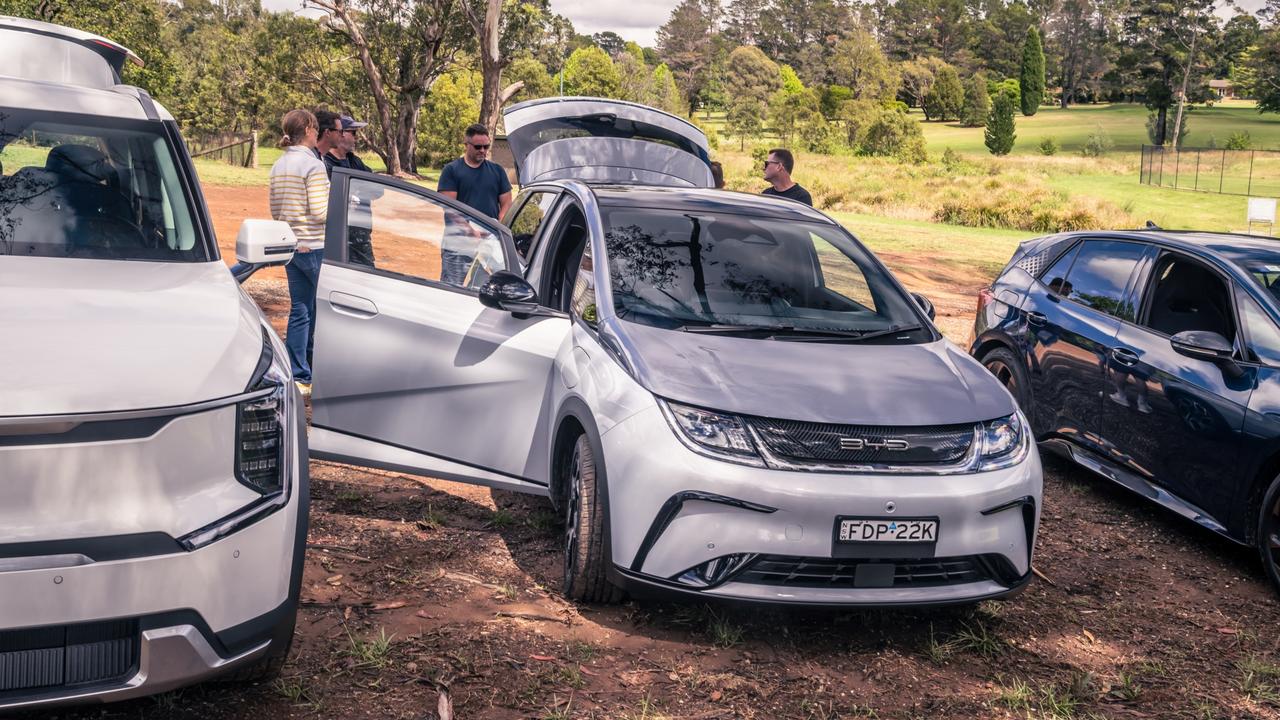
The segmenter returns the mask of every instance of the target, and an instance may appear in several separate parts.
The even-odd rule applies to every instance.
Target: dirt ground
[[[296,644],[281,680],[252,686],[210,684],[150,699],[70,713],[74,718],[456,718],[460,719],[783,718],[1280,718],[1280,602],[1266,584],[1256,556],[1062,461],[1046,456],[1045,508],[1035,564],[1045,577],[1012,599],[959,610],[911,611],[770,610],[633,600],[615,608],[572,604],[558,596],[562,557],[557,520],[543,499],[425,478],[312,461],[312,530]],[[228,259],[240,218],[267,216],[262,190],[205,188]],[[963,341],[977,285],[926,283],[918,272],[902,280],[934,299],[948,335]],[[248,287],[282,330],[288,300],[281,270],[259,272]]]

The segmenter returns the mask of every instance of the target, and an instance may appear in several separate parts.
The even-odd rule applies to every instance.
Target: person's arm
[[[330,182],[322,162],[307,172],[306,181],[307,211],[304,217],[304,221],[310,224],[318,224],[323,226],[327,223],[328,203],[330,191]]]
[[[437,192],[446,197],[457,200],[458,192],[458,182],[453,170],[452,164],[447,164],[444,168],[438,181]]]
[[[498,197],[499,205],[499,210],[497,219],[500,221],[504,218],[508,210],[512,204],[512,193],[509,189],[507,192],[503,193]]]

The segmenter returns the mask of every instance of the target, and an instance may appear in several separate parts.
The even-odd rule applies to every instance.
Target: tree
[[[987,120],[984,136],[985,145],[993,155],[1006,155],[1011,151],[1016,137],[1014,115],[1014,104],[1004,93],[996,95],[992,103],[991,110]]]
[[[686,114],[688,109],[684,102],[684,98],[676,84],[672,73],[665,63],[660,63],[653,71],[650,87],[651,95],[647,103],[648,104],[674,114]]]
[[[775,92],[770,104],[770,118],[775,131],[781,136],[785,144],[791,144],[796,132],[802,127],[812,127],[823,119],[820,110],[820,96],[815,90],[802,88],[797,92],[789,92],[784,88]]]
[[[502,74],[516,52],[534,50],[546,20],[547,1],[512,0],[484,0],[482,5],[472,0],[464,0],[461,5],[478,39],[483,88],[478,120],[493,132],[496,128],[501,107],[521,88],[518,84],[502,86]]]
[[[531,100],[555,95],[557,91],[556,82],[551,76],[541,62],[531,55],[524,55],[513,60],[506,70],[505,77],[513,83],[519,82],[521,86],[516,97],[522,100]]]
[[[677,84],[684,94],[691,113],[697,107],[710,79],[708,73],[715,60],[716,44],[713,36],[720,14],[719,0],[683,0],[673,10],[668,20],[657,32],[657,48],[660,56],[673,73]]]
[[[564,77],[566,92],[571,95],[613,98],[618,97],[620,89],[620,77],[613,61],[604,51],[597,47],[593,46],[575,50],[565,64]]]
[[[1280,26],[1273,26],[1264,31],[1255,45],[1243,53],[1235,78],[1244,91],[1256,99],[1259,112],[1280,113]]]
[[[618,98],[637,103],[645,103],[649,100],[652,93],[652,75],[649,69],[644,63],[642,54],[637,46],[637,53],[632,53],[625,50],[614,58],[614,62],[619,79]]]
[[[1207,94],[1203,80],[1203,52],[1198,53],[1196,49],[1217,32],[1213,12],[1216,0],[1181,0],[1177,3],[1170,3],[1165,0],[1132,0],[1124,18],[1122,40],[1126,49],[1122,60],[1145,84],[1144,92],[1146,107],[1156,113],[1155,134],[1161,144],[1167,143],[1171,135],[1177,135],[1183,109],[1192,94],[1199,99]],[[1169,132],[1168,113],[1176,101],[1178,107],[1172,134]]]
[[[1039,19],[1025,3],[1020,1],[988,1],[980,2],[983,17],[975,22],[971,39],[971,47],[977,63],[993,75],[1010,77],[1018,75],[1027,31],[1038,24]]]
[[[925,99],[932,87],[936,77],[937,72],[945,63],[937,58],[925,57],[904,62],[899,65],[902,84],[902,93],[910,106],[923,108]]]
[[[980,73],[976,73],[967,77],[964,82],[964,100],[960,118],[962,125],[966,127],[979,127],[985,124],[991,108],[991,101],[987,83],[985,77]]]
[[[769,0],[731,0],[726,8],[724,34],[727,40],[737,46],[744,45],[758,45],[762,38],[763,34],[761,30],[765,22],[765,15],[771,4]]]
[[[760,134],[767,115],[767,105],[771,96],[782,87],[781,73],[778,65],[768,58],[759,48],[752,46],[743,46],[735,49],[729,56],[724,81],[726,94],[729,100],[726,119],[730,131],[739,137],[741,147],[745,150],[745,139]]]
[[[610,31],[596,33],[591,36],[595,44],[603,50],[611,57],[616,58],[626,49],[626,41],[614,32]]]
[[[443,75],[435,81],[431,93],[425,101],[417,129],[421,159],[429,165],[438,166],[457,157],[465,130],[479,113],[483,80],[481,72],[458,70]]]
[[[1031,26],[1027,31],[1023,49],[1019,83],[1021,91],[1021,111],[1024,116],[1034,116],[1043,100],[1045,85],[1045,59],[1038,30]]]
[[[939,69],[934,82],[925,99],[925,113],[929,118],[944,121],[958,118],[964,99],[964,91],[956,69],[949,65],[944,65]]]
[[[417,124],[423,103],[436,79],[452,64],[456,53],[474,40],[473,28],[453,0],[423,0],[410,4],[394,0],[307,0],[310,4],[328,13],[325,21],[328,28],[346,41],[355,53],[373,101],[374,114],[371,118],[369,139],[374,150],[384,159],[389,173],[416,172]]]
[[[895,97],[901,84],[901,79],[898,69],[888,61],[875,38],[870,32],[859,29],[837,43],[830,57],[830,75],[832,82],[848,87],[856,99],[890,100]]]

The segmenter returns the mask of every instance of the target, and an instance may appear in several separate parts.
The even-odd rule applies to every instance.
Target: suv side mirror
[[[1215,363],[1230,377],[1238,377],[1244,372],[1233,360],[1234,347],[1227,339],[1218,333],[1210,331],[1182,331],[1170,337],[1171,346],[1177,353],[1191,358]]]
[[[530,283],[517,274],[506,270],[501,270],[494,273],[479,290],[479,298],[482,305],[492,308],[507,311],[520,316],[533,315],[538,309],[537,293]]]
[[[912,293],[912,296],[915,301],[926,314],[929,320],[932,321],[935,319],[936,313],[935,307],[929,299],[920,293]]]
[[[286,222],[273,220],[245,219],[240,227],[236,242],[236,257],[242,263],[257,265],[268,265],[285,264],[291,261],[297,246],[297,240],[293,231]]]

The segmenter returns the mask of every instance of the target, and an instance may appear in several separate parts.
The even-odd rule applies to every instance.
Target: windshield
[[[734,330],[731,326],[745,329],[847,333],[853,336],[886,333],[883,342],[905,339],[889,335],[902,329],[912,343],[932,339],[910,301],[865,249],[839,228],[824,224],[720,213],[686,213],[644,208],[606,208],[606,242],[615,311],[624,320],[665,328]]]
[[[173,152],[159,122],[133,122],[0,108],[0,255],[17,255],[129,260],[206,261],[209,255],[198,237]]]

